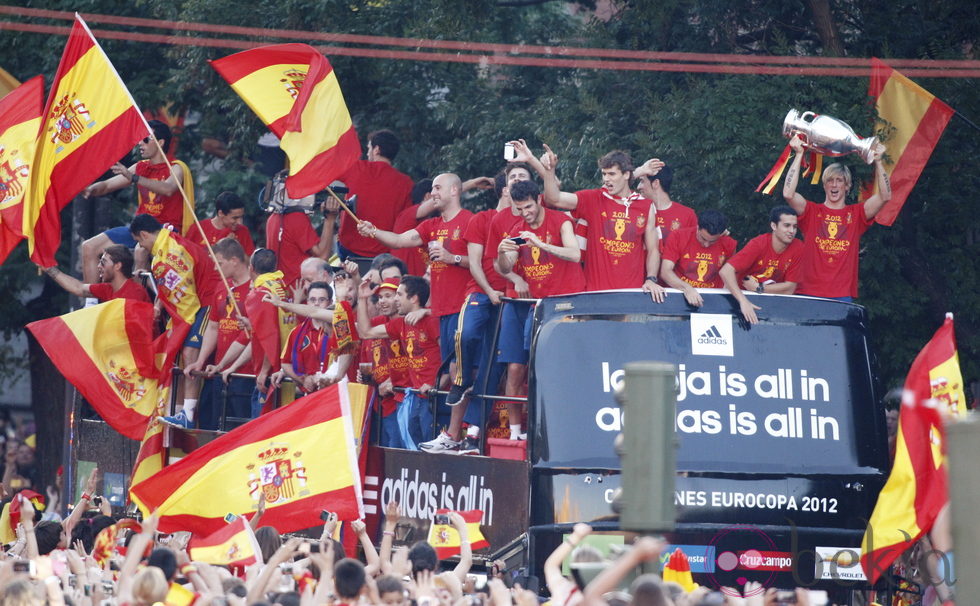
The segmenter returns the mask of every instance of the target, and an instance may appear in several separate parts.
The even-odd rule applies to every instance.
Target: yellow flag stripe
[[[303,110],[301,120],[303,132],[286,132],[282,138],[281,147],[288,152],[290,163],[290,175],[296,174],[317,155],[335,146],[342,135],[351,128],[352,122],[344,101],[335,70],[331,70],[329,74],[315,86],[306,105]]]
[[[247,539],[243,536],[236,535],[229,540],[218,545],[196,547],[190,548],[190,555],[193,560],[208,563],[221,565],[245,559],[255,555],[256,553]],[[238,548],[233,557],[229,557],[229,550],[234,544]]]
[[[40,213],[40,207],[43,203],[51,183],[51,175],[56,165],[81,147],[103,128],[132,107],[132,101],[123,84],[98,46],[92,46],[63,77],[53,98],[52,113],[64,98],[76,110],[78,124],[84,127],[77,138],[68,143],[52,138],[56,133],[51,116],[45,116],[46,126],[40,137],[34,170],[37,178],[32,180],[32,203],[26,206],[24,217],[24,233],[30,233]]]
[[[99,378],[114,392],[118,393],[106,373],[112,372],[118,375],[122,372],[130,372],[138,375],[138,367],[131,348],[130,337],[126,330],[126,324],[123,317],[124,305],[118,304],[119,313],[100,313],[96,307],[91,308],[90,318],[80,317],[70,323],[69,327],[81,346],[91,354],[91,359],[101,372]],[[156,386],[154,381],[142,380],[137,383],[147,391],[145,395],[136,402],[132,409],[144,415],[150,415],[156,407]]]
[[[170,516],[186,514],[204,517],[222,517],[229,512],[249,511],[253,505],[249,484],[260,480],[260,469],[263,464],[258,455],[271,447],[279,446],[288,447],[288,453],[283,457],[289,459],[294,469],[301,465],[306,469],[305,487],[296,479],[291,480],[297,499],[305,493],[311,496],[351,486],[349,474],[331,473],[322,469],[324,465],[336,466],[349,459],[348,445],[344,437],[343,418],[336,418],[322,424],[284,433],[269,441],[256,442],[242,446],[208,462],[195,472],[193,476],[176,489],[162,506]],[[205,481],[213,481],[218,477],[222,478],[221,499],[208,498],[218,487],[201,485]],[[310,466],[321,468],[311,473]],[[303,453],[298,457],[292,457],[297,451]]]
[[[862,543],[862,553],[869,553],[872,546],[876,551],[887,546],[905,543],[906,537],[901,531],[906,531],[913,538],[919,535],[920,531],[916,521],[915,502],[917,483],[914,476],[914,469],[901,429],[897,436],[895,460],[891,473],[884,487],[879,495],[878,500],[869,522],[868,532],[873,534],[873,546],[867,543],[868,533]]]
[[[294,71],[306,75],[310,65],[300,64],[274,64],[255,71],[237,80],[232,87],[263,122],[267,125],[286,116],[294,105],[295,99],[289,91],[290,82],[287,73]]]
[[[888,153],[892,158],[899,158],[914,135],[920,122],[926,113],[934,97],[907,78],[893,71],[877,101],[879,115],[890,123],[895,130],[889,132]]]
[[[33,159],[38,130],[41,122],[40,115],[38,117],[12,126],[0,134],[0,146],[7,150],[6,157],[4,161],[17,178],[16,182],[21,188],[18,193],[5,200],[2,193],[0,196],[0,209],[8,208],[21,202],[28,186],[28,172]],[[15,231],[20,232],[22,227],[17,226]],[[6,174],[3,178],[8,178],[12,175]]]

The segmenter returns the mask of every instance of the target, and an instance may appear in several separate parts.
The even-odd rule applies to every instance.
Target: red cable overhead
[[[425,52],[418,50],[392,50],[320,45],[318,49],[327,54],[370,58],[579,69],[773,75],[868,77],[869,71],[868,60],[861,58],[798,57],[660,52],[447,41],[244,27],[93,14],[82,14],[86,21],[124,26],[308,41],[319,41],[464,51],[468,53]],[[101,38],[179,45],[245,49],[269,43],[264,41],[195,37],[109,30],[93,30]],[[906,59],[890,59],[889,64],[895,67],[919,67],[927,69],[903,69],[904,74],[911,77],[980,77],[980,61],[941,61]],[[0,14],[67,20],[75,19],[72,12],[0,6]],[[0,21],[0,29],[51,34],[67,34],[67,27]],[[560,57],[603,57],[608,59],[566,59]],[[683,63],[665,63],[661,61],[687,61]],[[527,56],[542,53],[545,57]]]

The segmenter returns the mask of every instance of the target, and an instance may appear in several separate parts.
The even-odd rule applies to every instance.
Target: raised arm
[[[41,269],[60,286],[69,293],[79,297],[88,297],[92,296],[87,284],[85,284],[76,278],[60,271],[58,267],[55,266]]]
[[[359,303],[356,307],[356,326],[361,339],[390,338],[385,325],[372,326],[367,312],[368,302],[373,291],[369,279],[363,279],[358,286],[358,291]]]
[[[514,162],[524,162],[531,166],[542,178],[544,199],[548,206],[564,210],[573,210],[577,207],[578,201],[577,196],[573,193],[561,191],[556,173],[558,158],[548,145],[544,144],[546,163],[542,163],[540,159],[534,156],[523,139],[510,142],[514,145],[516,156]]]
[[[472,565],[472,553],[471,544],[468,535],[468,530],[467,523],[458,512],[449,512],[450,520],[453,526],[458,532],[460,540],[460,547],[459,562],[453,571],[461,583],[466,582],[466,577]]]
[[[550,592],[555,595],[558,591],[559,585],[565,578],[561,571],[562,563],[581,542],[588,535],[592,532],[592,528],[588,524],[580,523],[575,525],[570,536],[563,541],[549,556],[544,563],[543,567],[545,580]]]
[[[882,156],[886,150],[885,146],[881,143],[877,143],[874,153],[875,177],[877,188],[877,192],[865,201],[864,206],[866,218],[871,221],[891,198],[892,194],[890,179],[882,163]]]
[[[306,304],[293,303],[284,301],[273,292],[267,292],[263,298],[263,302],[268,302],[291,313],[301,316],[332,323],[333,319],[333,311]]]
[[[785,178],[783,189],[783,196],[786,203],[802,216],[806,207],[806,201],[804,197],[797,192],[798,183],[802,161],[804,153],[804,146],[802,140],[795,135],[790,141],[789,145],[794,152],[794,156]]]
[[[405,248],[423,246],[424,242],[416,229],[409,230],[400,234],[384,230],[380,230],[372,223],[368,221],[362,221],[357,228],[361,236],[377,239],[382,245],[391,248]]]
[[[592,606],[605,603],[602,596],[611,591],[615,590],[621,580],[641,563],[657,559],[662,551],[664,544],[662,540],[647,536],[639,539],[630,551],[623,555],[601,573],[585,588],[583,596],[583,605]]]

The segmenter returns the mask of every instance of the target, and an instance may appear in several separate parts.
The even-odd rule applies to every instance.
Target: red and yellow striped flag
[[[324,189],[360,157],[361,149],[335,73],[328,60],[312,47],[304,44],[292,43],[255,48],[213,61],[211,65],[281,141],[280,146],[289,158],[289,177],[286,182],[287,193],[292,198],[301,198]]]
[[[23,202],[28,186],[43,109],[43,77],[36,76],[0,99],[0,264],[4,261],[12,250],[23,238]]]
[[[7,95],[21,85],[21,82],[0,66],[0,97]]]
[[[143,438],[149,420],[156,412],[160,399],[158,384],[159,372],[155,363],[153,334],[153,306],[149,303],[123,299],[117,299],[60,316],[31,323],[27,326],[58,369],[78,390],[110,426],[124,436],[138,440]]]
[[[282,534],[320,524],[320,512],[325,509],[337,513],[341,521],[362,518],[361,498],[351,419],[342,414],[341,399],[347,397],[346,389],[333,385],[260,417],[204,445],[152,477],[132,487],[129,495],[146,515],[155,510],[160,514],[159,529],[164,532],[183,530],[204,534],[215,532],[225,526],[224,516],[230,512],[240,516],[256,510],[260,493],[266,496],[266,509],[263,522],[276,527]]]
[[[893,561],[931,529],[936,517],[948,500],[945,432],[942,418],[944,414],[959,415],[964,413],[966,404],[955,339],[952,315],[948,313],[945,322],[914,360],[907,376],[902,398],[894,463],[887,482],[879,495],[861,546],[861,563],[870,583],[874,584]]]
[[[261,552],[248,521],[243,517],[239,516],[229,524],[209,535],[202,537],[194,536],[187,545],[191,560],[217,565],[228,566],[247,566],[261,561]]]
[[[884,206],[875,219],[880,224],[889,225],[893,223],[926,164],[931,154],[954,112],[952,108],[918,85],[877,59],[872,58],[872,72],[868,94],[876,99],[876,107],[879,118],[886,122],[875,129],[877,134],[886,134],[887,153],[892,160],[884,166],[891,179],[892,195],[890,202]]]
[[[109,60],[78,14],[69,37],[47,100],[31,173],[29,194],[25,201],[23,231],[28,240],[32,260],[44,266],[55,265],[54,255],[61,241],[60,211],[79,192],[129,152],[138,141],[147,135],[147,127],[130,94]]]
[[[433,522],[430,526],[427,542],[434,547],[439,559],[445,559],[460,553],[461,542],[459,532],[450,524],[437,524]],[[482,533],[480,526],[484,511],[478,510],[456,511],[466,522],[468,538],[472,550],[477,550],[490,545]],[[438,509],[435,514],[448,514],[451,510],[445,509]]]

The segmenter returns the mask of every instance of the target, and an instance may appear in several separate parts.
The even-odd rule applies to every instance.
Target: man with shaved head
[[[463,237],[472,213],[461,207],[462,182],[455,173],[442,173],[432,181],[431,199],[439,216],[424,221],[415,228],[401,233],[396,233],[379,229],[369,221],[364,221],[357,227],[362,236],[375,238],[382,244],[390,248],[403,248],[427,245],[430,262],[431,282],[430,308],[440,322],[440,349],[444,359],[454,355],[454,337],[460,309],[464,301],[470,276],[466,242]]]

